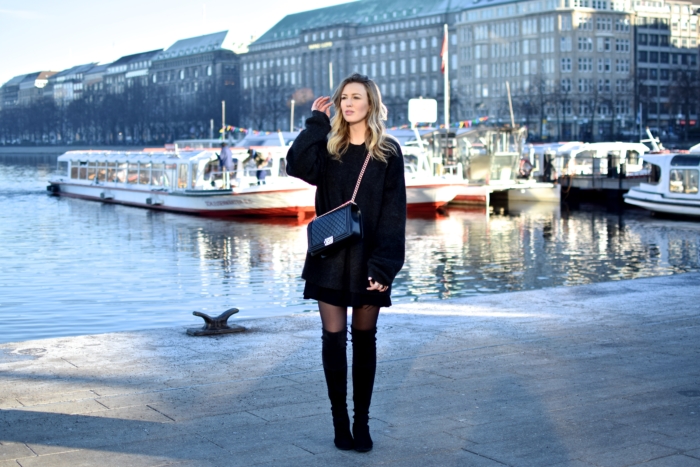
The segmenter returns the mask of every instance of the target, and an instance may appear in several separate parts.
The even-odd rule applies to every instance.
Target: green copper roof
[[[257,44],[297,37],[303,30],[345,24],[371,25],[427,16],[463,10],[467,1],[463,0],[360,0],[354,2],[288,15],[279,22],[253,43]]]

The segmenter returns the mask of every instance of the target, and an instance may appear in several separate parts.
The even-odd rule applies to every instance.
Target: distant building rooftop
[[[298,37],[302,31],[344,24],[351,24],[365,26],[393,22],[406,19],[411,19],[484,7],[496,4],[513,3],[521,0],[388,0],[361,0],[353,2],[288,15],[275,25],[252,44],[253,46],[264,43]]]
[[[130,65],[138,64],[140,62],[146,63],[149,61],[154,59],[163,49],[152,50],[152,51],[137,53],[122,57],[108,65],[107,66],[107,74],[123,72],[130,68],[134,67]]]
[[[84,64],[75,66],[57,73],[51,77],[57,81],[61,81],[64,79],[72,79],[75,75],[79,74],[83,74],[87,72],[93,68],[97,64],[93,62],[93,63]]]
[[[219,32],[180,40],[176,42],[169,48],[159,53],[153,60],[160,60],[201,53],[209,51],[222,50],[231,50],[233,43],[229,44],[227,43],[228,30]]]

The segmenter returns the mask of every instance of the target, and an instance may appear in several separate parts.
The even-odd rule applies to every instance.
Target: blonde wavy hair
[[[380,90],[374,81],[363,75],[356,73],[342,80],[331,98],[337,112],[331,120],[331,130],[328,137],[327,148],[329,153],[334,159],[339,160],[349,147],[350,141],[350,126],[343,116],[341,109],[341,99],[344,88],[350,83],[359,83],[363,85],[367,92],[369,107],[367,118],[367,131],[364,144],[374,159],[384,162],[394,150],[388,141],[390,137],[386,133],[386,128],[384,122],[387,118],[387,110],[382,102]]]

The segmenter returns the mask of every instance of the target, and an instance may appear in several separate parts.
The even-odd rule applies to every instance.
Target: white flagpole
[[[443,60],[445,64],[444,77],[444,104],[445,126],[447,132],[449,132],[450,124],[450,94],[449,71],[449,46],[448,25],[444,23],[444,33],[445,49],[444,51],[445,55]]]

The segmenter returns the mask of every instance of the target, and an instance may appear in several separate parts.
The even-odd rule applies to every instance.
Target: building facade
[[[122,94],[128,86],[132,86],[136,83],[143,86],[147,86],[149,82],[148,78],[152,60],[163,51],[161,49],[152,51],[139,53],[125,56],[108,65],[104,74],[103,80],[106,91],[113,94]]]
[[[637,64],[636,85],[639,91],[638,112],[649,126],[661,133],[683,130],[690,125],[697,125],[698,102],[700,98],[700,89],[697,84],[698,64],[698,41],[700,37],[698,23],[698,6],[687,2],[635,2],[636,60]]]
[[[407,100],[412,97],[420,97],[442,99],[443,91],[440,57],[445,22],[454,23],[456,12],[460,10],[451,5],[456,2],[436,1],[370,1],[366,0],[287,16],[270,30],[249,46],[249,52],[241,56],[242,100],[251,102],[250,109],[254,112],[258,109],[268,117],[268,122],[262,117],[258,123],[289,128],[289,100],[294,99],[296,105],[302,104],[294,123],[296,127],[302,126],[313,97],[330,94],[334,86],[351,73],[357,72],[371,76],[379,85],[389,112],[389,124],[405,123],[407,116]],[[452,34],[451,42],[456,45],[456,35]],[[269,116],[274,116],[276,122],[269,122]]]
[[[44,96],[53,98],[58,106],[64,106],[82,98],[84,89],[84,75],[97,65],[96,62],[72,67],[66,70],[59,72],[48,78],[48,82],[44,89]]]
[[[698,5],[680,1],[611,0],[476,0],[404,2],[364,0],[287,16],[250,46],[248,53],[242,56],[242,95],[252,101],[276,100],[279,110],[270,112],[270,103],[252,107],[265,108],[267,116],[286,112],[287,102],[296,95],[306,99],[329,94],[333,84],[354,71],[369,75],[380,85],[389,111],[389,125],[407,124],[407,99],[418,97],[437,98],[441,112],[444,99],[443,76],[440,69],[443,23],[449,26],[450,103],[452,122],[486,116],[495,122],[509,123],[511,104],[515,123],[527,125],[535,139],[606,139],[636,136],[639,124],[658,122],[657,127],[666,128],[685,119],[691,124],[696,118],[698,103],[690,94],[674,105],[670,84],[683,66],[686,72],[687,89],[697,89],[698,56]]]
[[[226,120],[230,123],[235,123],[238,117],[239,57],[230,48],[234,44],[228,37],[228,30],[217,33],[180,40],[151,59],[148,82],[161,92],[171,103],[176,100],[180,108],[197,109],[213,118],[221,116],[221,102],[226,100]]]

